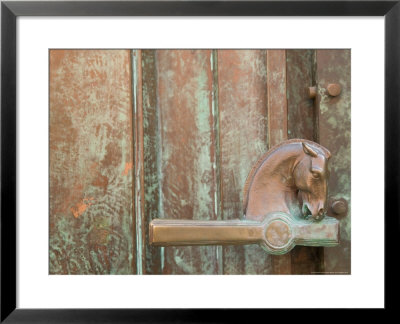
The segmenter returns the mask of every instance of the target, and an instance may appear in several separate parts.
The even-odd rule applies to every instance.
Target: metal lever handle
[[[231,245],[250,244],[257,243],[263,239],[263,227],[261,223],[254,221],[242,221],[238,220],[224,221],[211,221],[179,220],[157,219],[150,222],[150,242],[154,245],[158,246],[199,245]]]
[[[215,221],[174,220],[161,219],[153,220],[150,224],[150,243],[159,246],[182,245],[217,245],[258,244],[270,254],[284,254],[291,250],[295,245],[322,246],[333,246],[339,244],[339,223],[336,219],[324,216],[327,192],[327,181],[329,176],[328,163],[330,152],[325,148],[316,143],[307,140],[293,139],[275,146],[262,156],[250,172],[245,184],[243,195],[244,199],[243,212],[247,220]]]
[[[268,215],[263,222],[247,220],[242,221],[238,220],[222,221],[206,221],[159,219],[153,220],[150,224],[150,244],[157,246],[166,246],[205,245],[231,245],[258,244],[269,253],[274,254],[284,254],[291,250],[295,245],[318,246],[336,246],[339,242],[339,227],[338,223],[334,218],[328,217],[319,222],[311,222],[303,220],[295,220],[287,214],[280,212],[276,212]]]

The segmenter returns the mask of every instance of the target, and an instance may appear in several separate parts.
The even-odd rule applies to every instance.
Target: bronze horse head
[[[320,145],[311,141],[300,139],[294,139],[283,142],[272,148],[260,158],[249,174],[245,184],[243,193],[244,201],[243,205],[245,217],[249,219],[262,220],[268,213],[281,211],[298,218],[305,217],[320,221],[323,217],[326,209],[327,193],[327,182],[329,177],[328,162],[331,155],[327,149]]]

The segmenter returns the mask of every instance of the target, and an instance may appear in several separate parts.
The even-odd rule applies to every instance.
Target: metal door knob
[[[336,246],[339,242],[339,223],[336,219],[325,216],[325,210],[327,191],[327,181],[329,176],[328,163],[330,156],[328,149],[310,141],[296,139],[284,142],[268,151],[256,164],[251,171],[244,186],[244,216],[244,220],[206,221],[167,219],[155,219],[150,223],[149,234],[151,244],[157,246],[208,245],[227,245],[258,244],[267,252],[273,254],[283,254],[288,252],[296,245],[319,246]]]

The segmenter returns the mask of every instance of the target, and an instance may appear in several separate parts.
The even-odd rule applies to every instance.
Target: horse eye
[[[312,172],[313,179],[314,178],[319,178],[320,174],[317,172]]]

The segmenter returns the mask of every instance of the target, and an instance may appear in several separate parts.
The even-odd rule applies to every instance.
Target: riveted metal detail
[[[339,96],[341,92],[341,88],[340,84],[334,83],[330,84],[328,84],[327,89],[328,94],[333,97]]]

